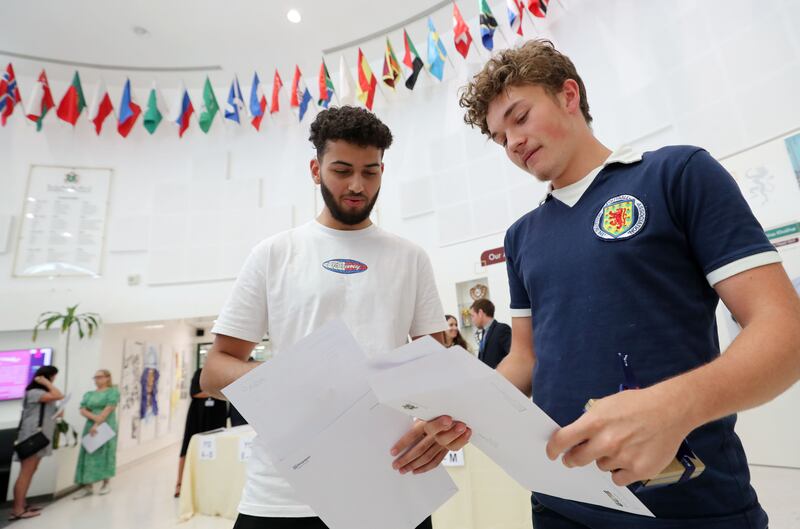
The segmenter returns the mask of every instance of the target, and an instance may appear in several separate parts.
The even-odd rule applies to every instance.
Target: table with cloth
[[[468,445],[463,450],[464,466],[452,466],[447,469],[460,491],[433,514],[433,529],[531,529],[530,493],[505,474],[496,464],[475,447]],[[192,437],[187,454],[180,500],[180,518],[186,520],[197,514],[225,517],[232,520],[236,518],[238,505],[246,477],[246,456],[241,453],[243,446],[255,436],[251,426],[247,425],[208,434],[198,434]],[[209,459],[210,454],[209,440],[213,438],[215,446],[213,459]]]
[[[200,514],[235,519],[237,515],[237,510],[246,477],[247,444],[255,437],[255,433],[249,424],[237,427],[206,433],[196,434],[191,438],[186,456],[179,504],[181,520],[187,520],[196,514]],[[209,442],[214,445],[212,454]]]

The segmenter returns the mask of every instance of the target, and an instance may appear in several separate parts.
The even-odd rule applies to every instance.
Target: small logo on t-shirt
[[[350,259],[332,259],[322,263],[323,268],[335,273],[344,274],[354,274],[363,272],[369,269],[367,265],[358,261]]]
[[[633,195],[619,195],[608,200],[597,214],[594,223],[594,232],[600,238],[608,241],[626,239],[632,237],[642,230],[646,220],[646,210],[644,204]]]

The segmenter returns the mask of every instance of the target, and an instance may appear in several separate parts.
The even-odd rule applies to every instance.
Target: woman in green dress
[[[110,492],[109,481],[115,475],[116,467],[116,457],[117,437],[115,436],[91,453],[88,453],[85,448],[81,445],[75,478],[76,483],[83,486],[73,499],[83,498],[94,493],[93,484],[102,481],[99,494],[103,495]],[[99,427],[103,422],[107,423],[116,434],[117,422],[115,410],[119,400],[119,390],[113,386],[110,371],[103,369],[96,372],[94,379],[97,389],[86,393],[83,397],[80,406],[80,412],[87,420],[83,432],[83,436],[96,435]]]

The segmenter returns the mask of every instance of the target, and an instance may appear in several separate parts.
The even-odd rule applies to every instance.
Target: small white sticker
[[[460,450],[448,452],[443,461],[442,462],[443,466],[450,467],[462,467],[465,463],[463,449]]]
[[[243,462],[247,461],[250,457],[252,452],[252,444],[255,438],[251,437],[246,438],[241,438],[239,441],[239,461]]]
[[[217,446],[215,437],[207,436],[201,436],[200,439],[200,447],[199,460],[212,460],[216,459]]]

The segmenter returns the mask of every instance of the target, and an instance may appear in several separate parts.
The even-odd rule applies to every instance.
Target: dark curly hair
[[[486,119],[489,105],[498,95],[509,87],[530,84],[542,86],[552,97],[562,91],[565,80],[572,79],[578,84],[580,97],[580,109],[587,124],[591,124],[592,120],[584,84],[571,60],[565,55],[556,50],[552,42],[544,39],[534,39],[526,42],[519,47],[504,50],[494,55],[460,92],[459,105],[467,111],[464,120],[470,126],[479,128],[483,134],[490,135]]]
[[[365,109],[352,106],[340,106],[322,110],[311,124],[309,140],[314,146],[320,158],[324,155],[328,141],[342,140],[363,147],[377,147],[383,152],[391,146],[393,139],[392,134],[388,127],[373,114]]]

